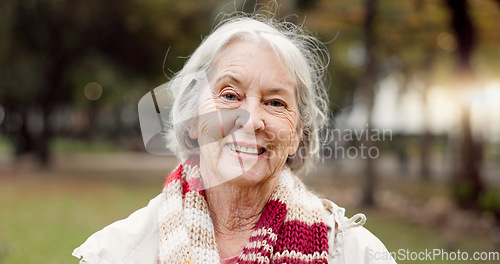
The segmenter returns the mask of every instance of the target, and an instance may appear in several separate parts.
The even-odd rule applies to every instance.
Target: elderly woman
[[[167,139],[169,148],[177,154],[183,162],[167,179],[163,192],[142,209],[94,234],[72,253],[83,263],[300,263],[394,263],[384,245],[362,226],[366,218],[360,214],[350,219],[345,217],[343,209],[309,191],[295,174],[309,170],[318,158],[321,143],[319,132],[326,125],[328,117],[328,102],[322,79],[325,66],[322,60],[326,54],[318,41],[302,32],[300,28],[289,23],[257,18],[238,17],[225,20],[202,43],[168,85],[174,100]]]

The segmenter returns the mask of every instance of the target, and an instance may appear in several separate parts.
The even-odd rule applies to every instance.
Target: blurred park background
[[[330,53],[329,78],[329,94],[334,115],[333,140],[317,170],[304,177],[307,185],[347,209],[347,216],[363,211],[369,217],[366,226],[384,242],[390,251],[402,249],[418,252],[437,248],[450,252],[500,252],[500,0],[284,0],[279,2],[279,18],[303,24],[326,45]],[[0,263],[76,263],[70,252],[95,231],[143,206],[161,191],[164,179],[177,163],[174,157],[152,155],[145,152],[136,107],[139,99],[151,89],[168,81],[220,19],[219,13],[235,11],[252,12],[256,3],[265,4],[269,1],[167,0],[123,0],[119,1],[77,0],[2,0],[0,7]],[[499,263],[495,261],[455,261],[459,263]],[[423,261],[398,259],[398,263],[418,263]],[[450,263],[438,259],[424,263]]]

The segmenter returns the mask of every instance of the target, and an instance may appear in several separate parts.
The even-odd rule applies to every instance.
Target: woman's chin
[[[225,182],[231,181],[235,183],[250,184],[255,184],[259,182],[265,177],[268,172],[267,160],[264,155],[252,155],[240,153],[236,153],[226,148],[222,152],[222,154],[219,163],[218,170],[219,178]]]
[[[233,178],[231,179],[235,182],[239,182],[243,183],[244,182],[253,183],[255,184],[259,182],[263,179],[267,177],[269,172],[268,166],[265,166],[264,162],[260,163],[257,163],[252,166],[244,167],[244,170],[240,169],[239,173],[235,173]]]

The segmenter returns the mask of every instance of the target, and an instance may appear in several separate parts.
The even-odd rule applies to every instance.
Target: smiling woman
[[[253,19],[235,16],[222,22],[203,42],[191,56],[181,71],[176,74],[169,84],[169,88],[175,98],[179,98],[174,102],[171,118],[172,127],[168,135],[169,147],[183,160],[191,154],[193,149],[197,151],[198,144],[187,136],[188,128],[183,121],[194,117],[199,114],[196,108],[191,107],[199,104],[199,97],[202,93],[204,85],[190,86],[193,74],[205,74],[211,79],[209,83],[214,91],[230,83],[240,84],[242,72],[245,68],[240,66],[240,72],[227,72],[218,76],[214,76],[222,65],[228,66],[229,62],[222,62],[221,57],[230,49],[234,50],[234,42],[250,43],[257,45],[257,49],[265,49],[267,57],[261,56],[260,60],[261,66],[268,58],[276,60],[275,65],[282,75],[281,80],[274,78],[275,83],[271,90],[281,89],[285,92],[292,92],[286,87],[291,85],[299,112],[299,121],[303,128],[300,138],[299,149],[301,155],[293,155],[287,158],[287,165],[295,172],[305,172],[313,167],[318,158],[322,140],[319,136],[320,130],[327,124],[329,115],[328,99],[323,80],[328,54],[323,45],[313,37],[307,35],[301,27],[285,22],[279,22],[258,16]],[[227,99],[239,94],[228,95],[224,94]],[[277,104],[276,100],[270,100],[269,104]],[[246,55],[256,57],[258,53],[254,53]],[[234,54],[234,56],[244,56],[244,54]],[[231,62],[238,60],[231,57]],[[238,67],[238,63],[230,66]]]
[[[239,40],[234,40],[218,54],[211,74],[208,78],[212,88],[201,95],[198,110],[198,115],[222,109],[244,109],[248,114],[248,118],[242,122],[242,118],[235,121],[233,136],[223,138],[219,141],[211,141],[209,134],[204,128],[208,127],[211,120],[200,119],[197,125],[190,134],[192,139],[197,139],[200,144],[200,166],[203,182],[212,182],[207,175],[215,175],[222,176],[224,182],[235,178],[239,184],[244,182],[249,186],[253,186],[266,179],[278,179],[277,175],[283,170],[287,158],[295,153],[298,146],[301,127],[298,121],[298,107],[292,79],[287,73],[280,58],[267,45]],[[218,189],[213,187],[209,192]],[[242,167],[244,172],[242,176]]]
[[[167,179],[162,193],[151,201],[148,206],[92,235],[85,243],[72,253],[84,263],[294,263],[394,263],[393,259],[378,259],[372,256],[386,255],[387,251],[381,242],[362,226],[366,218],[361,213],[350,219],[345,217],[343,209],[309,191],[295,174],[308,171],[317,160],[321,141],[319,135],[329,116],[326,91],[322,80],[325,66],[321,57],[326,53],[318,41],[304,33],[301,28],[290,23],[261,18],[235,17],[224,21],[203,42],[168,85],[174,99],[169,126],[167,146],[179,156],[181,164]],[[193,80],[193,74],[202,76]]]

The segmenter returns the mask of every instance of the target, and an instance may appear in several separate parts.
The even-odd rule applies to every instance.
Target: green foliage
[[[11,143],[8,139],[1,135],[0,136],[0,155],[5,154],[11,154],[12,152],[12,148]]]
[[[180,55],[187,56],[199,42],[200,35],[208,33],[211,25],[203,22],[210,19],[214,2],[208,1],[199,2],[159,1],[97,1],[7,1],[3,3],[3,14],[0,33],[3,40],[0,49],[3,67],[0,73],[5,81],[1,84],[7,92],[0,96],[0,103],[4,104],[8,101],[23,102],[24,106],[36,104],[40,98],[45,98],[54,104],[77,101],[82,99],[71,97],[72,91],[81,89],[81,82],[85,84],[91,81],[115,82],[119,80],[148,79],[147,88],[157,84],[162,78],[163,59],[168,49],[172,47],[165,67],[175,71],[181,69],[182,61],[175,58]],[[61,83],[51,83],[54,87],[50,98],[45,94],[48,90],[40,89],[49,82],[52,75],[60,76]],[[136,89],[136,86],[122,85],[120,89]],[[108,72],[105,77],[100,71]]]
[[[75,0],[51,1],[6,0],[0,3],[0,79],[0,105],[5,109],[6,117],[0,128],[12,141],[18,154],[37,153],[41,162],[47,164],[49,160],[49,144],[55,133],[49,120],[54,112],[70,105],[87,113],[88,123],[81,122],[86,131],[97,128],[93,125],[102,108],[115,113],[125,106],[136,105],[141,95],[150,89],[166,81],[162,71],[163,67],[178,71],[184,61],[176,59],[180,55],[186,56],[191,53],[199,42],[200,35],[209,32],[210,26],[206,21],[212,19],[212,11],[215,1],[183,2],[169,0],[155,1],[126,0],[122,1]],[[85,86],[92,82],[101,87],[96,98],[87,98],[84,94]],[[28,121],[34,117],[39,119],[38,129],[31,129]],[[169,47],[173,47],[164,65],[164,58]],[[109,134],[115,131],[102,131]]]
[[[457,198],[465,202],[465,201],[469,201],[473,199],[474,192],[472,183],[464,179],[464,180],[461,181],[457,183],[456,192]]]
[[[479,198],[479,204],[480,202],[479,208],[484,211],[500,215],[500,194],[499,190],[489,190],[487,191],[482,193],[480,197]]]

